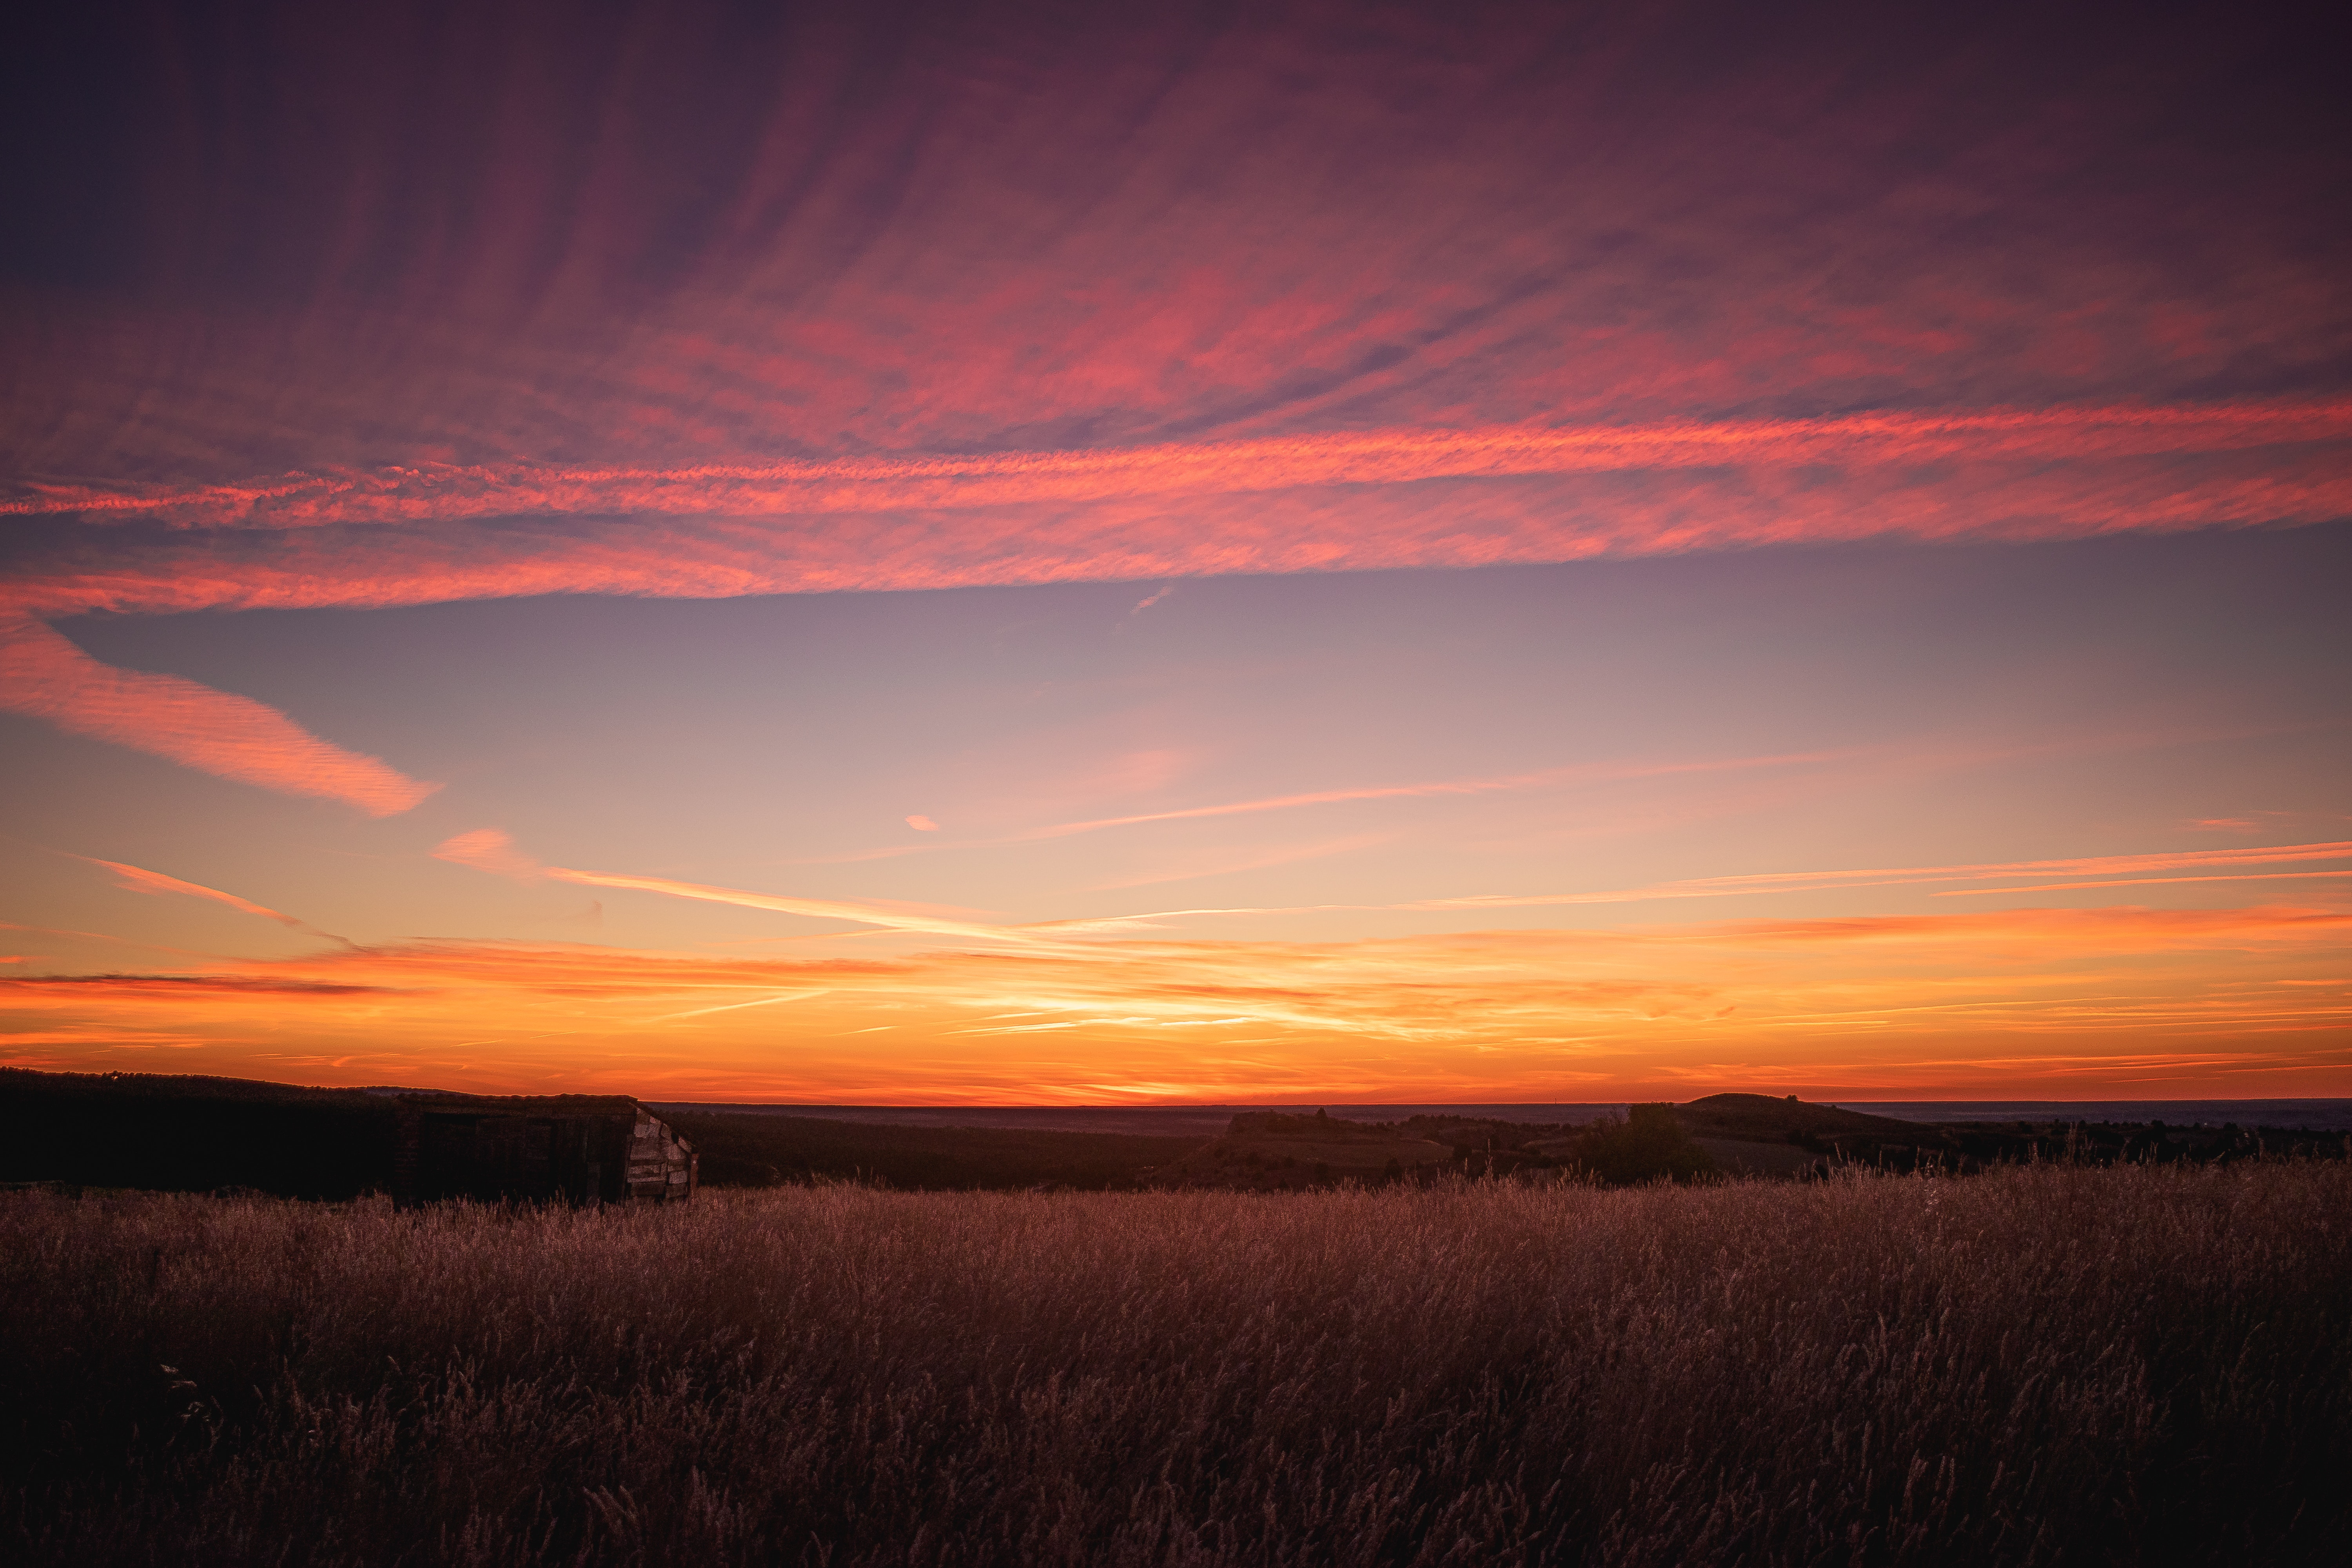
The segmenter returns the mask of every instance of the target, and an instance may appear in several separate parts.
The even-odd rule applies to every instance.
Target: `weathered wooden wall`
[[[698,1185],[698,1161],[690,1145],[665,1122],[639,1108],[633,1128],[627,1164],[627,1194],[633,1201],[683,1201],[691,1197]]]

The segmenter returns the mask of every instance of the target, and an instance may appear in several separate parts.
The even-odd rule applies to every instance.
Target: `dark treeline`
[[[1738,1173],[1740,1151],[1780,1145],[1811,1157],[1795,1163],[1789,1173],[1820,1176],[1855,1165],[1883,1172],[1968,1174],[2023,1163],[2113,1164],[2122,1163],[2217,1164],[2277,1156],[2316,1159],[2352,1158],[2352,1136],[2294,1127],[2168,1125],[2165,1121],[2114,1122],[2061,1120],[1918,1123],[1758,1095],[1721,1094],[1682,1104],[1633,1105],[1625,1115],[1577,1125],[1553,1125],[1424,1114],[1397,1124],[1398,1131],[1447,1144],[1455,1167],[1476,1173],[1509,1173],[1563,1168],[1614,1184]]]
[[[171,1192],[246,1189],[287,1197],[342,1200],[387,1187],[396,1135],[396,1108],[388,1097],[354,1089],[313,1089],[239,1079],[122,1074],[54,1074],[0,1068],[0,1112],[10,1131],[0,1142],[0,1180]]]
[[[1610,1185],[1769,1176],[1822,1179],[1846,1170],[1969,1175],[2020,1164],[2227,1163],[2275,1156],[2322,1159],[2352,1158],[2352,1139],[2339,1132],[2293,1128],[2093,1122],[2076,1120],[1920,1123],[1776,1097],[1727,1092],[1682,1104],[1636,1104],[1623,1114],[1577,1123],[1546,1123],[1438,1112],[1387,1122],[1367,1122],[1285,1112],[1236,1113],[1223,1137],[1165,1175],[1181,1185],[1234,1184],[1260,1190],[1349,1180],[1375,1184],[1442,1180],[1455,1176],[1586,1180]],[[1387,1168],[1348,1169],[1340,1156],[1385,1141],[1405,1152]],[[1329,1145],[1329,1163],[1297,1150]],[[1426,1163],[1412,1163],[1410,1144]]]

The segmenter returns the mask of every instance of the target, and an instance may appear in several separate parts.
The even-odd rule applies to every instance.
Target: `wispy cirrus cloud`
[[[645,471],[585,469],[563,480],[406,469],[379,483],[352,479],[169,493],[116,510],[211,521],[127,549],[80,528],[26,555],[0,586],[0,605],[41,620],[88,611],[401,605],[563,593],[693,597],[1544,563],[1863,539],[2036,540],[2320,521],[2352,513],[2352,405],[2309,405],[1912,416],[1573,431],[1520,430],[1293,437],[1218,446]],[[227,545],[216,527],[297,502],[307,527],[262,527],[263,538]],[[42,508],[87,498],[61,494],[16,504]]]
[[[1848,750],[1664,763],[1585,763],[1482,778],[1444,780],[1393,785],[1370,785],[1300,793],[1052,825],[993,842],[1033,842],[1128,826],[1257,814],[1322,805],[1370,801],[1472,796],[1554,786],[1802,766],[1847,760],[1856,753]]]
[[[1989,16],[1924,52],[1905,17],[1800,17],[1721,74],[1690,70],[1686,16],[1499,10],[1360,25],[1316,9],[1235,26],[1212,13],[1106,14],[1053,37],[987,6],[932,57],[877,13],[816,40],[792,24],[643,23],[630,34],[645,79],[713,83],[698,135],[680,140],[658,100],[583,63],[581,30],[536,7],[486,5],[481,49],[438,49],[387,21],[365,48],[267,21],[250,37],[203,20],[147,55],[59,68],[109,72],[105,90],[60,89],[60,108],[125,104],[102,138],[140,176],[106,181],[117,222],[25,220],[33,240],[111,235],[97,272],[69,247],[26,292],[0,395],[20,458],[5,503],[22,516],[82,519],[18,561],[0,600],[43,618],[97,609],[407,604],[561,592],[688,596],[1536,562],[1845,539],[2029,539],[2336,519],[2348,510],[2340,363],[2352,332],[2331,264],[2332,94],[2281,88],[2282,34],[2184,16],[2116,35]],[[192,60],[243,62],[209,97],[177,92]],[[448,138],[449,115],[496,103],[532,107]],[[2009,64],[2029,47],[2050,74],[2022,79]],[[608,126],[585,142],[533,128]]]
[[[382,985],[281,975],[222,973],[169,974],[116,973],[112,973],[0,977],[0,986],[14,994],[53,992],[75,994],[104,994],[179,995],[190,994],[256,997],[337,997],[383,994],[397,988]]]
[[[2130,887],[2171,886],[2193,883],[2352,879],[2352,867],[2335,870],[2210,874],[2044,883],[1990,889],[1946,889],[1936,892],[1935,897],[1990,897],[2014,893]]]
[[[160,893],[177,894],[207,900],[291,927],[301,928],[302,922],[293,917],[226,892],[129,865],[87,857],[79,857],[115,873],[118,886],[129,890],[153,894]]]
[[[1040,939],[1019,929],[976,924],[916,907],[795,898],[661,878],[593,871],[543,865],[522,854],[501,829],[482,829],[454,837],[433,850],[435,858],[525,880],[546,879],[583,886],[646,892],[692,901],[711,902],[818,919],[846,921],[875,928],[994,942],[1029,943]]]
[[[341,800],[377,817],[408,811],[439,786],[408,778],[383,762],[319,739],[272,707],[174,676],[117,669],[103,665],[47,626],[19,619],[0,619],[0,708],[46,721],[58,728],[148,752],[219,776],[288,794]]]
[[[436,846],[431,853],[436,858],[524,881],[545,878],[547,868],[515,847],[510,835],[500,829],[484,828],[456,835]]]
[[[1820,872],[1770,873],[1672,881],[1642,888],[1585,893],[1528,895],[1498,894],[1425,900],[1400,908],[1441,909],[1612,903],[1658,900],[1809,892],[1969,880],[2016,879],[2032,877],[2109,878],[2126,873],[2177,870],[2193,874],[2179,878],[2051,882],[2036,886],[1969,890],[1994,894],[2078,887],[2136,886],[2177,881],[2352,877],[2352,840],[2255,848],[2173,851],[2150,854]],[[2330,860],[2348,862],[2342,869],[2312,873],[2283,872],[2236,876],[2210,874],[2256,866],[2290,865]]]
[[[349,940],[320,930],[298,918],[226,892],[130,865],[88,857],[78,857],[114,873],[119,887],[142,893],[180,895],[218,902],[240,911],[267,919],[299,931],[349,945]]]
[[[870,903],[801,899],[653,877],[635,876],[546,867],[543,873],[551,879],[586,886],[642,891],[690,900],[719,903],[919,933],[999,942],[1020,942],[1034,940],[1017,929],[974,924]]]
[[[1085,891],[1104,891],[1237,874],[1360,851],[1390,842],[1391,835],[1376,833],[1265,849],[1248,854],[1213,858],[1192,857],[1153,870],[1090,885]]]
[[[2352,400],[2144,407],[2132,405],[1923,413],[1885,412],[1822,419],[1685,421],[1649,426],[1371,431],[1107,449],[644,468],[463,468],[436,465],[358,475],[299,476],[251,484],[138,491],[44,485],[0,504],[0,513],[148,518],[177,527],[300,527],[573,513],[755,518],[939,510],[1464,479],[1683,469],[2063,461],[2210,453],[2352,439]]]
[[[1054,824],[995,837],[897,846],[813,858],[804,864],[844,864],[950,850],[1003,848],[1132,826],[1223,818],[1355,803],[1419,799],[1473,798],[1494,794],[1696,775],[1801,768],[1850,762],[1864,754],[1864,748],[1671,762],[1622,762],[1584,763],[1483,777],[1333,788]],[[1178,878],[1151,877],[1097,885],[1102,887],[1138,886]],[[1342,847],[1362,841],[1351,838]]]
[[[1475,894],[1391,902],[1192,908],[1045,922],[1027,929],[1075,931],[1129,932],[1171,920],[1200,917],[1241,917],[1338,911],[1371,912],[1464,911],[1496,909],[1629,904],[1697,899],[1773,896],[1996,880],[2005,886],[1935,891],[1930,896],[1998,896],[2043,891],[2253,880],[2352,879],[2352,840],[2263,848],[2171,851],[2152,854],[1831,871],[1768,873],[1675,880],[1626,889],[1573,892]],[[2250,870],[2245,868],[2303,865],[2318,861],[2344,861],[2340,868],[2323,870]],[[2180,871],[2174,877],[2117,877],[2117,872]],[[2072,879],[2018,885],[2035,876]]]

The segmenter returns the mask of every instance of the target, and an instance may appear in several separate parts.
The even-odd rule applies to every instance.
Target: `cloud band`
[[[2145,407],[2127,405],[1934,413],[1885,412],[1821,419],[1679,421],[1643,426],[1355,432],[1127,448],[686,467],[587,468],[428,465],[360,474],[297,475],[265,482],[131,490],[68,486],[37,487],[0,505],[0,514],[79,514],[92,521],[137,517],[180,527],[278,527],[397,523],[542,514],[782,517],[1077,502],[1430,480],[1721,468],[2095,460],[2341,441],[2352,437],[2352,401]]]
[[[409,810],[438,786],[408,778],[376,758],[349,751],[316,737],[272,707],[174,676],[116,669],[101,664],[48,626],[23,620],[0,620],[0,708],[41,719],[63,730],[142,751],[210,773],[283,793],[340,800],[378,817]]]

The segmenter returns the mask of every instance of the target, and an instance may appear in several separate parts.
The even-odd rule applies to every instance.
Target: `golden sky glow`
[[[858,1103],[1047,1103],[1322,1098],[1372,1100],[1595,1100],[1639,1091],[1680,1095],[1723,1081],[1932,1098],[2161,1098],[2190,1091],[2262,1097],[2330,1090],[2351,1067],[2352,983],[2342,964],[2352,914],[2284,905],[2203,910],[2088,910],[1463,934],[1331,943],[1108,941],[889,956],[719,957],[570,945],[440,942],[244,963],[201,976],[92,976],[8,982],[17,1047],[132,1043],[142,1068],[527,1089],[547,1077],[674,1098],[750,1098]]]

